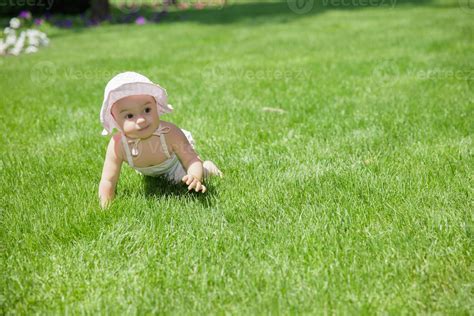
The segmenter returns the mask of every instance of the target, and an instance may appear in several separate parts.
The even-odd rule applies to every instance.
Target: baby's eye
[[[127,114],[125,117],[128,119],[132,119],[133,118],[133,114]]]
[[[145,108],[144,112],[146,113],[150,113],[151,112],[151,108],[150,107],[146,107],[148,108]]]

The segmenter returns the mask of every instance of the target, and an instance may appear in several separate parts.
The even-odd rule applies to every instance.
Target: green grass
[[[299,15],[290,11],[285,3],[235,4],[220,11],[205,10],[179,13],[168,22],[141,26],[114,25],[80,30],[53,30],[50,45],[34,55],[0,58],[1,180],[1,314],[263,314],[378,313],[409,314],[414,313],[471,314],[473,310],[473,174],[474,32],[473,13],[459,8],[457,0],[436,2],[399,1],[395,7],[316,7],[310,13]],[[164,118],[193,133],[201,157],[216,161],[226,177],[210,181],[207,195],[186,194],[186,187],[171,187],[159,180],[145,179],[124,165],[114,205],[106,212],[99,209],[97,192],[107,140],[100,135],[99,111],[106,82],[115,74],[128,69],[143,73],[166,88],[176,112]],[[285,109],[285,114],[261,111],[265,106]]]

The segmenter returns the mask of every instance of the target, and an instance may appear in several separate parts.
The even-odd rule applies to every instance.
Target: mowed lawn
[[[50,34],[51,44],[36,54],[0,58],[1,207],[1,314],[9,314],[251,314],[337,314],[410,313],[471,314],[473,310],[473,204],[474,12],[454,1],[399,1],[393,6],[347,6],[320,4],[304,15],[292,12],[285,3],[232,4],[221,10],[173,12],[163,23],[142,25],[111,25],[87,29],[55,30]],[[160,180],[144,178],[124,164],[114,203],[107,211],[100,211],[97,192],[108,137],[102,137],[99,115],[105,84],[116,73],[131,70],[143,73],[166,88],[176,112],[162,118],[193,132],[201,158],[214,160],[224,172],[224,178],[211,180],[206,195],[188,194],[184,186],[172,186]]]

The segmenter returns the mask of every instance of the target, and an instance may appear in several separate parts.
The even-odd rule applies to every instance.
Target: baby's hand
[[[202,193],[206,192],[206,188],[197,177],[190,175],[186,175],[182,178],[182,182],[184,182],[187,186],[188,184],[188,191],[192,190],[194,188],[196,192],[197,192],[201,191]]]

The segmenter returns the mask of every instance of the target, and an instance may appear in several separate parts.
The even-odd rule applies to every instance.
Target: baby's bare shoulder
[[[121,134],[122,133],[118,132],[112,136],[109,142],[109,148],[113,148],[113,152],[115,153],[116,157],[123,161],[124,157],[124,151],[121,139]]]
[[[161,121],[160,123],[162,127],[169,128],[168,132],[166,132],[166,138],[170,141],[174,141],[181,131],[181,130],[179,127],[172,123],[164,121]]]
[[[174,124],[170,122],[164,121],[160,121],[160,125],[164,127],[166,127],[170,129],[169,132],[176,132],[176,130],[180,130],[179,127],[178,127]]]
[[[167,142],[170,147],[174,150],[176,146],[180,146],[188,144],[188,140],[183,132],[179,127],[172,123],[161,121],[163,122],[161,122],[164,127],[169,127],[169,131],[166,135]]]
[[[164,121],[161,121],[161,125],[164,127],[168,127],[169,129],[169,130],[166,135],[168,140],[169,138],[170,140],[171,141],[175,141],[181,138],[183,134],[182,130],[179,127],[172,123]]]

